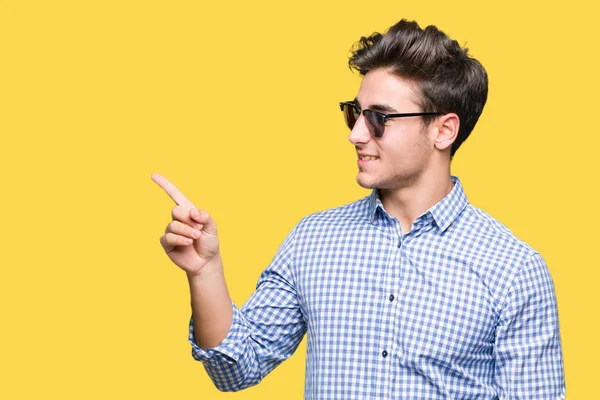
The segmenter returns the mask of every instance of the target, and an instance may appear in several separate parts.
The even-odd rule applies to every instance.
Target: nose
[[[351,143],[355,145],[359,143],[366,143],[372,138],[366,125],[367,123],[362,113],[361,113],[353,128],[350,133],[348,138]]]

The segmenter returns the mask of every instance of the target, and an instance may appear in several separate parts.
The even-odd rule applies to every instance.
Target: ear
[[[459,130],[460,123],[458,115],[454,113],[449,113],[441,116],[435,123],[435,133],[434,144],[437,149],[442,150],[449,149],[454,141],[455,141]]]

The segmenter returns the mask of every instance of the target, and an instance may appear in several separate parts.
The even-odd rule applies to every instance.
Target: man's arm
[[[306,332],[306,326],[297,296],[297,292],[291,272],[293,257],[295,227],[285,239],[272,261],[259,278],[256,290],[240,310],[230,300],[228,307],[231,314],[231,326],[226,337],[212,348],[204,348],[198,345],[193,338],[199,338],[201,329],[211,329],[205,325],[195,323],[196,314],[194,311],[190,324],[189,340],[192,346],[192,355],[197,360],[203,362],[205,368],[217,388],[222,391],[237,391],[257,384],[278,365],[294,353]]]
[[[565,399],[565,387],[563,363],[556,298],[553,282],[543,258],[537,253],[528,258],[517,274],[505,299],[496,331],[495,348],[496,365],[495,378],[500,399]]]
[[[178,204],[172,210],[173,219],[168,225],[160,241],[168,257],[187,274],[190,288],[192,312],[190,323],[189,340],[193,347],[193,357],[202,362],[217,388],[230,391],[242,389],[256,384],[276,366],[291,355],[299,344],[306,330],[304,321],[297,298],[291,267],[293,260],[293,241],[296,227],[287,236],[272,262],[260,277],[256,292],[249,299],[242,313],[233,303],[228,293],[220,254],[216,224],[207,211],[197,209],[174,184],[160,174],[154,173],[151,178]]]
[[[167,225],[164,235],[160,237],[160,242],[167,256],[179,267],[186,272],[190,286],[193,314],[197,324],[205,328],[195,337],[201,347],[208,347],[216,345],[224,338],[228,331],[232,321],[231,302],[224,277],[223,268],[219,248],[219,244],[216,224],[208,212],[204,210],[198,210],[195,206],[175,185],[162,175],[154,172],[151,179],[156,183],[166,192],[177,205],[172,210],[172,221]]]
[[[206,349],[217,346],[227,335],[232,324],[232,310],[231,305],[232,301],[229,295],[224,275],[224,271],[220,254],[218,254],[216,259],[210,262],[216,265],[208,265],[199,273],[195,275],[188,274],[188,280],[190,291],[192,314],[196,334],[194,338],[199,347]]]

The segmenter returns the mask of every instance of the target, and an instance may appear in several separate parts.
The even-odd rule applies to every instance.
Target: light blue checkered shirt
[[[563,363],[556,300],[552,278],[541,255],[488,214],[468,203],[459,179],[453,175],[454,188],[447,196],[416,219],[410,232],[403,234],[398,219],[385,212],[376,190],[366,197],[349,204],[306,216],[288,234],[272,261],[260,276],[256,290],[240,310],[233,304],[233,322],[228,336],[217,346],[206,351],[195,345],[192,319],[189,334],[193,357],[201,362],[219,390],[236,391],[256,384],[280,363],[292,355],[307,331],[305,399],[562,399],[565,395]]]

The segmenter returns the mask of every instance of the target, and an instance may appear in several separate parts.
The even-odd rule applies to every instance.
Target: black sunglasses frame
[[[361,110],[356,103],[352,101],[340,102],[340,108],[344,115],[347,124],[350,129],[353,129],[355,122],[359,118],[352,113],[354,120],[355,121],[351,122],[348,111],[344,112],[344,107],[347,106],[352,108],[358,112],[358,117],[362,113],[372,130],[369,129],[370,134],[374,137],[379,138],[383,137],[386,120],[393,118],[435,115],[441,115],[445,113],[441,112],[430,112],[410,113],[388,114],[383,113],[373,110],[367,109]],[[371,117],[375,115],[375,119]]]

